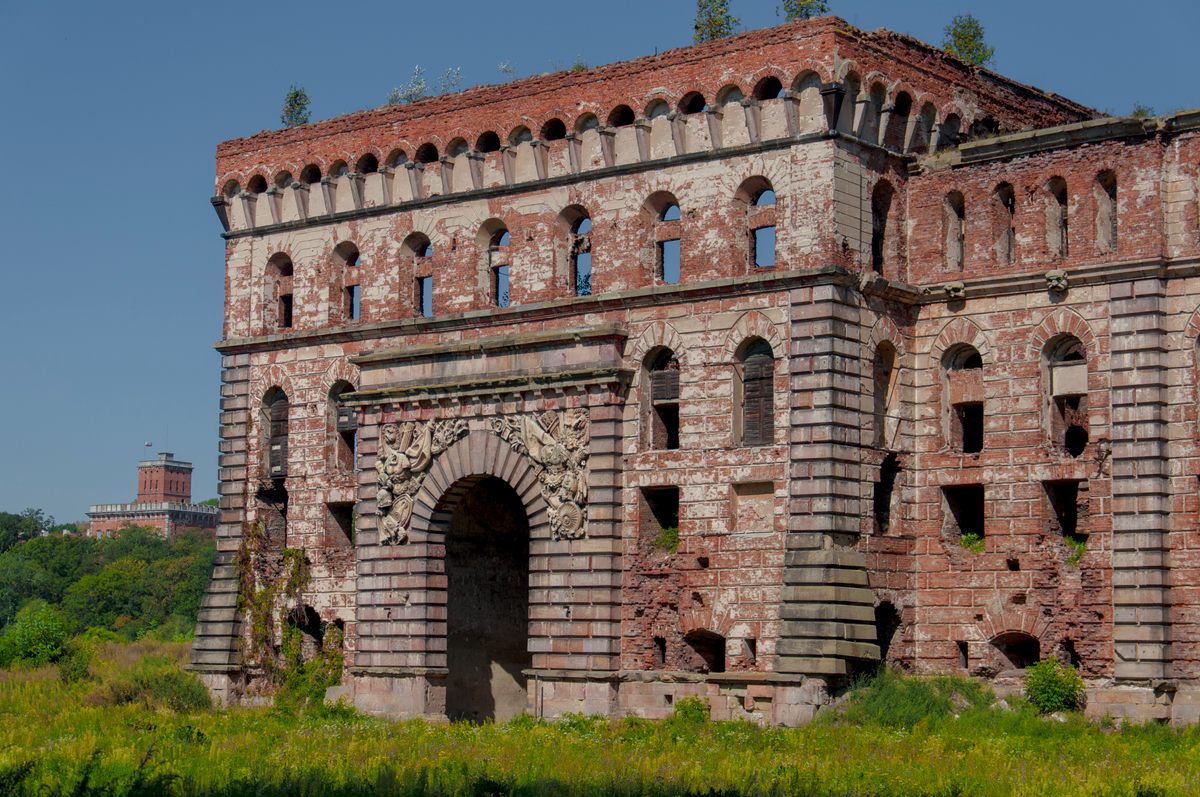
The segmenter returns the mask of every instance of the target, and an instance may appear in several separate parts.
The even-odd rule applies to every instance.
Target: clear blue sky
[[[315,120],[378,105],[420,63],[431,79],[450,66],[462,66],[464,85],[502,81],[497,64],[510,61],[521,76],[568,66],[579,56],[592,66],[688,44],[693,0],[605,0],[599,3],[395,2],[76,2],[0,0],[0,149],[9,164],[0,197],[0,240],[5,241],[0,328],[0,510],[41,507],[61,521],[81,519],[90,503],[129,500],[135,491],[134,468],[147,440],[197,464],[195,498],[215,496],[219,360],[210,346],[221,334],[224,249],[210,204],[216,143],[277,125],[282,97],[292,81],[307,87]],[[1147,1],[1136,8],[1110,0],[1025,1],[831,0],[832,11],[862,28],[888,27],[936,43],[951,15],[970,11],[984,22],[999,72],[1110,112],[1125,113],[1138,101],[1163,112],[1200,106],[1200,87],[1188,58],[1200,20],[1200,3]],[[730,0],[746,29],[776,24],[774,0]]]

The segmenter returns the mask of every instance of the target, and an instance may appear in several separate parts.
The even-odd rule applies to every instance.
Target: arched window
[[[873,84],[867,97],[867,103],[861,118],[858,133],[860,138],[872,144],[880,143],[880,126],[883,109],[886,99],[886,89],[881,83]]]
[[[315,164],[308,164],[302,169],[300,177],[301,182],[310,185],[320,182],[322,175],[320,167]]]
[[[293,324],[293,279],[294,269],[292,261],[286,254],[277,253],[268,260],[267,273],[269,284],[269,294],[267,298],[268,311],[267,327],[282,330],[292,329]]]
[[[646,211],[651,215],[655,244],[655,279],[665,284],[678,284],[681,276],[680,246],[681,242],[681,213],[675,196],[664,191],[653,194],[646,202]]]
[[[679,364],[674,352],[665,348],[659,348],[652,351],[643,362],[643,425],[646,445],[649,450],[674,450],[679,448],[679,409],[680,373]]]
[[[580,206],[576,205],[568,208],[561,213],[558,220],[559,225],[566,233],[566,251],[568,270],[569,290],[576,296],[590,296],[593,292],[592,222],[586,210]]]
[[[497,307],[510,307],[510,247],[511,237],[509,231],[499,219],[491,219],[480,228],[479,241],[485,252],[488,275],[490,304]]]
[[[1048,386],[1046,403],[1049,416],[1048,430],[1051,443],[1074,459],[1084,454],[1090,438],[1090,426],[1088,408],[1088,372],[1085,348],[1079,339],[1070,335],[1059,335],[1049,341],[1043,349],[1044,374]]]
[[[240,191],[240,186],[237,180],[230,179],[222,186],[222,193],[227,199],[231,199],[237,196]]]
[[[894,408],[898,377],[896,366],[897,353],[895,348],[890,342],[884,341],[877,346],[874,357],[872,373],[873,421],[873,446],[881,448],[892,448],[898,419]]]
[[[946,195],[944,202],[946,253],[946,264],[948,269],[952,271],[963,271],[965,266],[965,201],[961,192],[952,191]]]
[[[475,150],[480,153],[489,153],[498,151],[501,145],[499,135],[493,131],[484,131],[477,139]]]
[[[650,120],[661,117],[666,116],[670,113],[670,107],[663,99],[657,99],[652,101],[647,105],[645,113],[646,118]]]
[[[957,114],[949,114],[942,122],[939,129],[938,138],[938,150],[954,147],[958,145],[960,139],[961,119]]]
[[[289,186],[293,183],[293,177],[289,171],[283,170],[276,175],[273,181],[275,187],[281,189],[287,188]]]
[[[599,125],[599,121],[595,114],[591,113],[584,113],[576,120],[575,127],[576,134],[581,134],[589,131],[598,129]]]
[[[707,102],[702,94],[693,91],[686,94],[680,101],[677,109],[686,116],[703,112],[707,107]]]
[[[447,146],[446,153],[448,157],[453,158],[466,154],[469,149],[467,142],[461,137],[453,139]]]
[[[428,142],[421,145],[417,150],[415,154],[415,161],[419,164],[427,164],[437,162],[439,157],[438,148],[433,144]]]
[[[1117,205],[1117,177],[1113,170],[1104,170],[1097,175],[1095,192],[1097,208],[1095,241],[1097,251],[1102,254],[1115,252],[1117,248],[1118,218]]]
[[[776,261],[776,196],[771,183],[762,177],[751,177],[743,183],[736,194],[736,198],[747,205],[748,219],[749,261],[752,267],[761,268],[775,267]]]
[[[773,352],[769,344],[759,337],[748,341],[740,347],[740,355],[735,366],[735,405],[737,412],[735,427],[738,431],[738,440],[742,446],[770,445],[774,443],[774,361]]]
[[[611,127],[623,127],[633,124],[635,117],[633,110],[627,105],[622,104],[613,109],[608,118],[608,125]]]
[[[760,101],[776,99],[782,96],[783,90],[782,84],[778,77],[774,76],[768,76],[761,79],[755,86],[753,90],[752,95],[755,99]]]
[[[895,191],[887,180],[880,180],[873,189],[871,201],[872,221],[871,254],[871,267],[878,274],[883,275],[885,262],[894,255],[889,234],[889,219]]]
[[[509,137],[509,146],[518,146],[522,144],[531,142],[533,138],[532,132],[526,126],[519,126],[510,132]]]
[[[345,175],[349,172],[349,168],[344,160],[336,160],[330,167],[328,173],[330,177],[339,178]]]
[[[356,466],[357,446],[357,415],[353,407],[346,406],[343,402],[343,398],[354,390],[354,386],[345,381],[338,381],[331,388],[329,394],[329,409],[331,432],[331,463],[336,471],[343,473],[353,472]]]
[[[343,319],[348,320],[359,320],[361,313],[361,298],[358,269],[360,254],[356,245],[349,241],[345,241],[338,244],[334,249],[334,259],[340,268],[340,275],[343,286]]]
[[[422,232],[414,232],[405,238],[401,246],[401,254],[404,259],[412,264],[412,271],[414,282],[414,308],[417,315],[430,318],[433,314],[433,247],[428,237]]]
[[[272,387],[264,396],[262,404],[266,434],[265,444],[267,477],[271,479],[284,479],[288,474],[289,401],[286,393],[278,387]]]
[[[881,144],[889,150],[898,152],[903,151],[913,104],[912,97],[906,92],[900,92],[896,97],[884,131],[881,137]]]
[[[1047,246],[1051,257],[1064,258],[1069,257],[1069,236],[1068,193],[1066,181],[1060,177],[1053,177],[1046,184],[1047,203],[1046,208]]]
[[[719,90],[716,96],[717,107],[740,102],[745,96],[738,86],[734,85],[727,85]]]
[[[267,181],[262,175],[256,174],[247,182],[247,188],[248,192],[255,195],[264,193],[267,189]]]
[[[997,262],[1002,265],[1010,265],[1015,262],[1016,235],[1015,228],[1016,196],[1012,185],[1005,182],[996,187],[994,199],[996,242],[995,246]]]
[[[378,158],[372,153],[366,153],[359,158],[355,167],[355,171],[361,174],[370,174],[378,172],[379,166]]]
[[[554,141],[566,138],[566,127],[564,122],[558,118],[553,118],[544,123],[541,129],[540,136],[543,141]]]
[[[407,154],[401,149],[397,148],[392,150],[389,154],[385,162],[388,167],[392,169],[397,169],[402,167],[408,160]]]
[[[913,132],[908,145],[908,151],[918,154],[928,152],[935,127],[937,110],[932,103],[926,103],[921,106],[920,114],[914,126]]]
[[[963,454],[979,454],[984,448],[984,410],[983,363],[979,352],[971,345],[961,344],[948,350],[943,357],[944,386],[946,411],[945,415],[948,429],[947,439],[951,449]]]
[[[1000,655],[1002,662],[1006,663],[1017,669],[1023,669],[1040,661],[1040,643],[1038,639],[1024,632],[1013,631],[1000,634],[991,640],[991,644]]]

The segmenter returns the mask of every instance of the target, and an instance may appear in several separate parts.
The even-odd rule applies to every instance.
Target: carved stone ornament
[[[951,300],[957,300],[965,298],[966,292],[965,284],[959,280],[945,284],[943,289],[947,298]]]
[[[1046,273],[1047,288],[1051,291],[1057,293],[1065,293],[1068,289],[1068,278],[1066,270],[1051,270]]]
[[[459,438],[467,433],[467,423],[461,419],[425,421],[383,425],[376,468],[378,488],[376,498],[381,520],[381,545],[403,544],[407,539],[415,498],[434,457],[444,451]]]
[[[516,451],[527,455],[535,465],[543,497],[547,504],[551,534],[554,539],[577,539],[585,536],[587,517],[587,475],[586,471],[590,436],[588,415],[585,410],[573,409],[562,412],[548,411],[538,414],[494,417],[491,421],[493,430]]]

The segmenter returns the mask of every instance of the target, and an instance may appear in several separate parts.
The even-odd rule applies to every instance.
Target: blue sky
[[[81,519],[90,503],[129,500],[135,491],[134,468],[147,440],[197,464],[195,498],[215,496],[219,359],[211,347],[221,333],[224,247],[208,200],[214,183],[214,150],[218,141],[277,126],[282,98],[292,81],[308,89],[315,120],[378,105],[421,64],[432,79],[449,67],[461,66],[464,86],[504,80],[496,65],[507,61],[523,76],[570,65],[579,57],[592,66],[688,44],[693,0],[605,0],[601,3],[485,3],[339,2],[68,3],[0,1],[0,148],[9,162],[0,201],[4,301],[0,329],[0,511],[40,506],[61,521]],[[888,27],[936,43],[954,13],[973,12],[984,22],[1001,73],[1111,112],[1124,113],[1140,101],[1162,112],[1200,106],[1200,88],[1187,57],[1200,22],[1200,3],[1148,2],[1135,9],[1112,0],[1013,1],[831,0],[832,11],[862,28]],[[731,0],[746,29],[776,24],[774,0]]]

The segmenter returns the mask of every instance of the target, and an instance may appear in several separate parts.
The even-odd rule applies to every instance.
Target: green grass
[[[522,718],[503,725],[436,724],[423,721],[390,722],[328,707],[301,713],[271,709],[176,710],[152,688],[138,700],[114,699],[109,684],[167,672],[187,656],[183,645],[147,642],[100,647],[88,678],[64,684],[55,667],[0,672],[0,795],[256,795],[585,795],[905,795],[1189,795],[1200,780],[1200,733],[1153,726],[1107,732],[1071,714],[1066,722],[1044,721],[1026,704],[997,709],[986,687],[959,678],[911,679],[888,675],[863,683],[835,711],[800,729],[762,729],[744,722],[710,723],[690,711],[664,722],[571,717],[553,724]],[[168,678],[171,696],[182,686]]]

